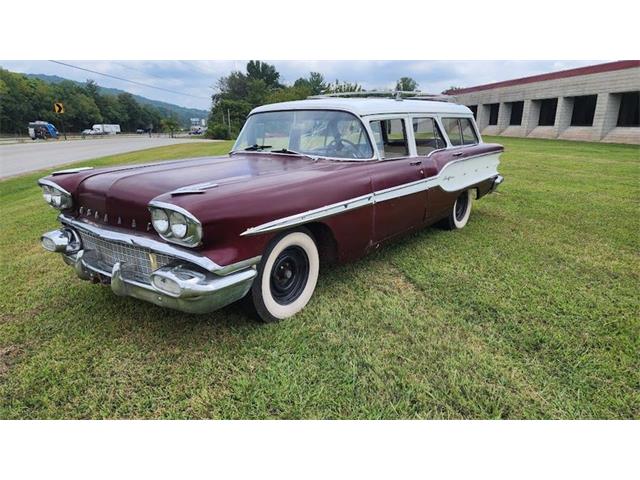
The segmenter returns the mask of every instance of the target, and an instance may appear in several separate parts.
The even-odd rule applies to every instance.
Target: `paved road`
[[[197,141],[189,138],[168,138],[144,137],[122,137],[66,141],[37,141],[30,143],[26,143],[7,145],[0,145],[0,178],[4,178],[38,170],[52,168],[56,166],[110,155],[123,153],[155,147]]]

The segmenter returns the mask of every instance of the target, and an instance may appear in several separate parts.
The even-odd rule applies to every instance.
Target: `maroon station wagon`
[[[60,254],[81,279],[112,286],[112,292],[191,313],[208,313],[249,295],[260,318],[268,322],[290,317],[306,306],[315,290],[321,262],[343,262],[357,259],[394,237],[438,222],[451,230],[464,228],[470,216],[472,201],[494,191],[503,180],[497,170],[503,146],[483,143],[470,109],[453,103],[431,99],[375,98],[345,98],[327,96],[269,105],[253,109],[229,155],[108,168],[79,168],[55,172],[39,181],[45,201],[60,211],[61,228],[42,235],[43,248]]]

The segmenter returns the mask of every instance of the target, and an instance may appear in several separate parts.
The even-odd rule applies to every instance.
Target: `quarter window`
[[[406,132],[403,119],[388,119],[382,120],[372,121],[370,125],[373,133],[374,139],[378,147],[381,157],[385,159],[405,157],[409,155]]]
[[[437,149],[444,148],[446,144],[443,139],[442,135],[437,124],[433,118],[413,118],[413,127],[417,150],[417,155],[425,155]]]
[[[461,118],[463,119],[459,119],[461,126],[463,143],[467,145],[478,144],[478,139],[476,135],[475,130],[470,119],[466,118]]]
[[[453,146],[458,146],[463,144],[460,126],[458,118],[442,118],[442,122],[446,133],[450,141]]]
[[[443,125],[452,145],[456,146],[478,144],[478,139],[472,121],[468,118],[443,118],[442,121]]]

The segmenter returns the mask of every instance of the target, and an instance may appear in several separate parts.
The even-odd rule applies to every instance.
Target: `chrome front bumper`
[[[246,296],[257,274],[255,264],[261,259],[256,256],[253,263],[248,261],[228,267],[221,267],[213,272],[195,264],[176,257],[174,261],[153,271],[148,278],[142,277],[136,269],[125,262],[117,262],[112,266],[105,263],[97,251],[83,248],[81,238],[75,228],[67,223],[63,228],[46,233],[42,237],[42,244],[46,250],[61,253],[64,261],[73,268],[79,278],[109,286],[116,295],[133,297],[166,307],[190,313],[207,313],[223,307]]]

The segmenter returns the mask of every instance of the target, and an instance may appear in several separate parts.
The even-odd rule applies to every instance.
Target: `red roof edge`
[[[559,79],[605,72],[640,67],[640,60],[624,60],[614,62],[606,63],[560,71],[503,81],[455,90],[448,90],[442,93],[452,95],[469,93],[484,90],[511,86],[536,82]]]

